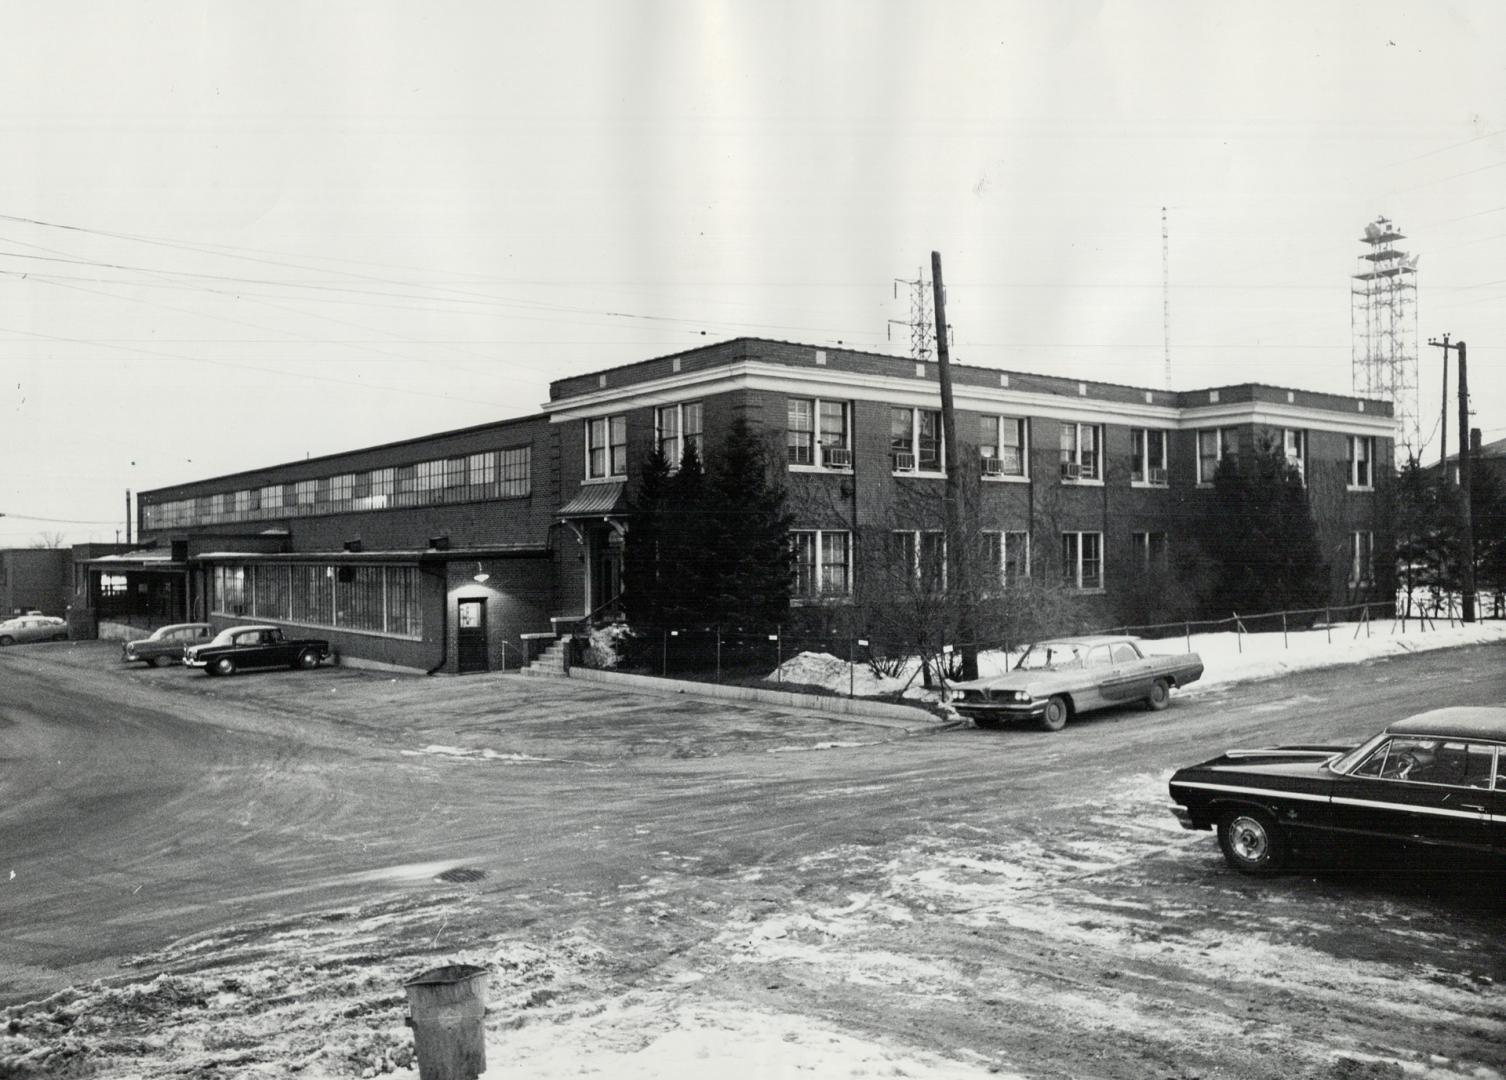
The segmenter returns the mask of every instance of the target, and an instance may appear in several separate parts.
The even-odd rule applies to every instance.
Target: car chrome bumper
[[[1178,821],[1182,828],[1192,831],[1197,831],[1206,826],[1200,826],[1195,822],[1189,809],[1179,804],[1169,808]]]
[[[182,662],[185,666],[201,668],[208,666],[208,661],[194,658],[184,658]]]
[[[1044,713],[1047,702],[1039,701],[1012,703],[993,702],[953,701],[952,706],[960,714],[970,718],[977,717],[1002,720],[1038,718]]]

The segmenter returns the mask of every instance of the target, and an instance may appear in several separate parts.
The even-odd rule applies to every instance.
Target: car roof
[[[275,626],[266,624],[245,624],[227,627],[218,633],[222,635],[250,631],[258,631],[275,630],[280,628]]]
[[[206,627],[210,624],[199,622],[186,622],[188,623],[170,624],[157,628],[156,633],[162,633],[191,628],[197,628]]]
[[[1073,635],[1043,639],[1033,644],[1041,646],[1063,644],[1076,644],[1086,646],[1091,646],[1124,642],[1138,642],[1135,638],[1124,635]]]
[[[1395,722],[1387,728],[1388,732],[1397,734],[1447,736],[1506,741],[1506,707],[1478,706],[1456,706],[1433,709]]]

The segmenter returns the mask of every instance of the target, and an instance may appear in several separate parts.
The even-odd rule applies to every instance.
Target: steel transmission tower
[[[922,270],[915,280],[894,279],[894,297],[898,299],[898,289],[900,285],[906,286],[910,301],[910,316],[908,320],[892,319],[888,320],[890,336],[895,325],[906,326],[910,331],[912,357],[917,361],[929,362],[935,338],[930,293],[932,283],[925,278]]]
[[[1417,256],[1408,254],[1395,245],[1405,238],[1387,218],[1381,217],[1365,226],[1359,272],[1352,276],[1352,383],[1355,394],[1387,399],[1393,403],[1398,441],[1410,458],[1421,454],[1421,426],[1418,387],[1419,373],[1417,325]]]

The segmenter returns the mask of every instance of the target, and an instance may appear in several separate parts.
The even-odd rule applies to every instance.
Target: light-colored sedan
[[[0,646],[39,641],[66,641],[69,636],[67,624],[62,618],[38,615],[28,615],[14,618],[0,623]]]
[[[1167,707],[1171,689],[1198,680],[1204,671],[1199,654],[1148,655],[1138,639],[1123,636],[1095,635],[1044,641],[1031,645],[1007,674],[952,685],[949,699],[955,710],[982,726],[1015,719],[1032,718],[1048,731],[1059,731],[1071,717],[1094,709],[1140,701],[1157,710]]]
[[[213,634],[209,623],[184,623],[160,627],[148,637],[122,644],[122,662],[140,661],[159,667],[182,662],[185,647],[190,645],[207,643]]]

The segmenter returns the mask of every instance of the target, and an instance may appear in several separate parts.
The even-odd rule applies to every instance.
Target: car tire
[[[149,659],[149,664],[154,667],[164,667],[170,665],[173,661],[171,657],[166,655],[159,655]]]
[[[8,635],[0,635],[0,647],[6,647],[14,644],[14,639]]]
[[[320,666],[321,658],[318,652],[313,649],[305,649],[299,656],[295,666],[307,670],[311,670]]]
[[[236,670],[235,662],[230,657],[221,657],[213,662],[208,669],[217,675],[224,676],[229,676],[234,674]]]
[[[67,641],[69,636],[65,633],[55,635],[52,639],[55,642]]]
[[[1170,686],[1166,680],[1158,678],[1152,682],[1149,695],[1146,700],[1148,708],[1153,711],[1165,710],[1169,706]]]
[[[1038,721],[1041,728],[1047,731],[1054,732],[1062,730],[1066,725],[1071,713],[1071,709],[1067,699],[1061,695],[1055,695],[1049,699],[1041,716]]]
[[[1226,861],[1231,868],[1246,874],[1265,874],[1277,871],[1284,865],[1287,855],[1287,846],[1285,836],[1273,818],[1264,811],[1252,808],[1240,808],[1226,813],[1218,820],[1217,833],[1220,846]]]

